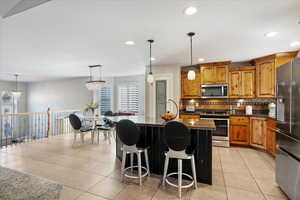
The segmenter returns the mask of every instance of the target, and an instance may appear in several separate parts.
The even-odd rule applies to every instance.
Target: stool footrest
[[[137,179],[141,177],[138,176],[133,176],[126,174],[126,171],[130,169],[136,169],[134,168],[138,169],[138,167],[136,164],[135,166],[131,166],[124,169],[123,172],[124,176],[128,178],[130,178]],[[142,172],[141,178],[142,178],[148,175],[149,174],[149,170],[145,167],[142,166],[141,168],[146,171],[143,173]]]
[[[193,186],[195,181],[194,181],[193,177],[188,174],[184,173],[182,173],[182,175],[188,177],[192,182],[190,184],[182,185],[181,188],[188,188]],[[165,178],[166,183],[174,187],[178,188],[179,186],[170,182],[168,179],[168,177],[172,176],[173,175],[178,175],[178,172],[172,172],[174,173],[170,173],[166,175],[166,180]]]

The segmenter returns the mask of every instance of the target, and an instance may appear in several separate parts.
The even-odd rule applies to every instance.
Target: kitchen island
[[[195,154],[194,152],[195,160],[197,177],[197,181],[203,183],[212,184],[212,131],[215,130],[215,125],[213,120],[191,119],[177,119],[176,121],[182,122],[190,128],[192,136],[191,144],[195,149]],[[150,172],[156,174],[162,175],[163,173],[165,156],[164,154],[167,149],[163,136],[165,123],[162,119],[158,119],[150,118],[142,116],[119,116],[115,117],[108,117],[116,123],[123,119],[127,119],[131,120],[137,124],[140,129],[141,133],[141,141],[150,146],[149,151],[148,149],[150,168]],[[192,174],[191,165],[189,160],[183,160],[183,172],[190,174]],[[118,137],[116,140],[116,153],[117,157],[121,160],[122,156],[121,148],[122,144]],[[177,163],[175,160],[171,159],[169,164],[169,168],[168,172],[177,172]],[[128,157],[126,164],[128,167],[130,160]],[[144,165],[146,163],[141,163]]]

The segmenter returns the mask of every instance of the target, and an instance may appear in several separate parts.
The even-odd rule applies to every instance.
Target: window
[[[137,82],[132,82],[130,83],[122,84],[118,86],[118,107],[119,111],[124,112],[129,112],[138,113],[139,111],[139,86]]]
[[[101,114],[102,116],[105,112],[113,110],[112,109],[112,94],[111,87],[105,87],[100,89],[100,108]]]

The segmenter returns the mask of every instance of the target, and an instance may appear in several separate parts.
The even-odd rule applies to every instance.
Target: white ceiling
[[[144,73],[145,67],[148,63],[148,45],[146,40],[152,38],[156,41],[153,45],[153,54],[156,59],[155,64],[160,65],[189,65],[189,39],[186,35],[187,32],[193,31],[197,33],[194,43],[194,63],[200,57],[210,61],[228,60],[241,61],[277,52],[296,50],[300,47],[290,47],[289,44],[294,41],[300,41],[300,11],[300,0],[200,0],[196,1],[182,0],[68,0],[53,0],[47,3],[3,20],[2,33],[2,64],[0,68],[0,73],[19,73],[30,76],[29,81],[66,77],[88,76],[88,65],[95,64],[103,64],[105,76],[117,76]],[[187,16],[183,15],[183,9],[189,5],[197,6],[199,12],[193,16]],[[271,31],[278,31],[279,35],[273,38],[265,38],[264,34]],[[123,43],[128,40],[135,40],[136,46],[127,46]]]

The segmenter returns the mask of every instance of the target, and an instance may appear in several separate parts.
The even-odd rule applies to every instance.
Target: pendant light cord
[[[152,73],[152,44],[150,41],[150,73]]]
[[[150,59],[149,57],[150,61],[150,65],[149,68],[150,66],[150,70],[149,74],[152,74],[152,43],[155,41],[151,39],[149,39],[148,42],[149,42],[150,52]]]
[[[190,36],[190,52],[191,56],[190,54],[191,58],[191,67],[193,63],[192,61],[193,55],[193,50],[192,46],[193,42],[192,40],[192,36]]]
[[[18,74],[15,74],[16,84],[16,91],[18,91]]]

